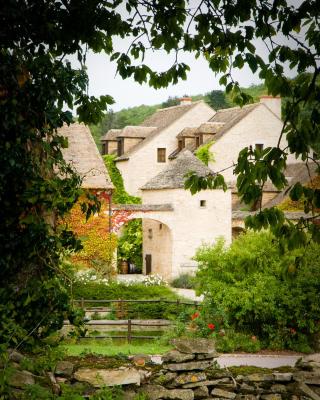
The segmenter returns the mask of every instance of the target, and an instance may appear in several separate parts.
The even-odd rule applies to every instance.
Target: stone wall
[[[120,171],[123,178],[126,191],[132,195],[141,195],[139,189],[152,178],[168,166],[169,161],[168,157],[178,146],[178,142],[176,137],[185,127],[198,126],[202,123],[208,121],[216,112],[203,102],[200,102],[192,109],[166,128],[162,130],[160,134],[155,136],[152,140],[147,141],[137,150],[132,153],[128,161],[121,161],[117,162],[117,166]],[[162,163],[157,163],[157,148],[166,148],[166,162]]]
[[[299,360],[295,368],[288,368],[285,372],[281,370],[254,369],[242,368],[242,373],[238,373],[233,369],[221,369],[217,367],[216,360],[218,355],[215,351],[212,340],[200,339],[174,339],[173,344],[175,349],[162,356],[162,363],[158,365],[153,362],[150,356],[138,355],[126,360],[122,357],[111,361],[106,358],[90,357],[90,366],[84,358],[57,362],[54,372],[44,371],[42,376],[37,376],[22,368],[24,356],[14,351],[9,352],[12,365],[16,369],[9,375],[9,384],[12,390],[11,399],[20,399],[26,386],[37,383],[44,386],[51,386],[52,393],[63,395],[63,385],[76,385],[80,383],[84,384],[83,398],[89,398],[101,387],[121,386],[124,391],[123,400],[134,400],[143,393],[147,399],[152,400],[170,399],[175,400],[210,399],[261,400],[320,400],[320,354],[309,355]]]
[[[239,152],[245,147],[252,145],[253,147],[257,143],[263,144],[265,148],[271,146],[276,146],[278,141],[283,124],[281,120],[272,112],[265,105],[261,104],[251,112],[219,139],[210,147],[210,151],[214,153],[215,162],[208,164],[215,172],[231,166],[237,163]],[[233,168],[230,168],[223,172],[225,179],[232,182],[236,181],[236,177],[233,173]],[[289,155],[286,163],[291,163],[300,162],[293,155]],[[281,143],[282,148],[286,146],[286,142],[284,138]]]

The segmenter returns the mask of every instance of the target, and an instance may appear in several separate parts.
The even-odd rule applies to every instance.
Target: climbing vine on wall
[[[87,221],[84,216],[79,203],[74,206],[65,221],[81,241],[82,245],[82,249],[77,253],[70,254],[71,260],[73,264],[83,267],[93,268],[101,275],[106,276],[110,276],[115,272],[113,268],[113,258],[115,250],[117,246],[117,236],[113,233],[109,233],[108,197],[100,195],[101,205],[100,213],[93,216]]]

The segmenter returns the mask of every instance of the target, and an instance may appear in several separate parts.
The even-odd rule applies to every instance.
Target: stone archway
[[[172,273],[172,251],[173,243],[171,222],[173,207],[169,204],[161,205],[128,205],[114,206],[112,219],[113,221],[113,232],[120,233],[121,229],[128,221],[140,218],[142,219],[143,241],[143,274],[155,274],[159,275],[165,279],[171,279]]]

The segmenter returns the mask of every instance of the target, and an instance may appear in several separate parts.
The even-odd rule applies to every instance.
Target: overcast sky
[[[171,85],[164,89],[156,90],[150,87],[146,84],[140,85],[131,78],[124,80],[118,75],[116,75],[116,62],[110,62],[107,54],[95,54],[92,52],[88,52],[86,66],[87,64],[89,79],[89,94],[97,96],[106,94],[111,95],[114,99],[116,103],[111,106],[113,110],[117,111],[124,108],[145,104],[151,105],[160,103],[164,101],[170,96],[178,96],[203,94],[212,90],[225,89],[219,85],[219,76],[216,76],[209,68],[207,61],[202,57],[195,59],[194,53],[186,53],[180,52],[178,62],[184,62],[189,65],[190,69],[186,81],[181,81],[175,85]],[[146,64],[158,72],[166,70],[171,67],[175,59],[175,55],[169,55],[163,51],[152,52],[151,50],[147,52],[144,62]],[[245,67],[241,70],[233,70],[233,79],[238,81],[242,87],[247,87],[253,84],[257,84],[261,83],[258,74],[253,75],[248,67]],[[113,43],[115,51],[126,52],[131,42],[130,38],[123,39],[115,38]],[[253,42],[259,55],[267,61],[268,52],[264,44],[255,40]],[[291,45],[287,38],[282,37],[278,40],[282,44]],[[293,77],[296,73],[286,68],[286,74]],[[76,57],[70,59],[74,65],[76,62]]]
[[[181,81],[175,85],[171,85],[164,89],[156,90],[150,87],[146,84],[140,85],[131,78],[124,80],[118,75],[116,75],[116,63],[108,61],[108,56],[103,54],[95,54],[90,52],[87,56],[87,65],[89,77],[89,94],[97,96],[105,94],[111,95],[114,99],[116,103],[111,108],[116,111],[125,108],[145,104],[151,105],[160,103],[165,100],[170,96],[196,95],[205,93],[215,89],[220,89],[224,90],[224,88],[219,86],[219,80],[209,68],[207,62],[201,58],[197,59],[191,54],[185,54],[180,56],[179,61],[183,61],[191,67],[186,81]],[[163,70],[170,66],[173,60],[173,57],[164,53],[156,54],[152,53],[147,61],[150,65],[158,70]],[[242,86],[249,86],[254,83],[261,83],[258,77],[253,75],[246,67],[240,71],[235,71],[234,76]]]

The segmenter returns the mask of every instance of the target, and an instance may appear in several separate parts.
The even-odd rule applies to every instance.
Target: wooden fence
[[[166,320],[133,320],[129,318],[125,320],[98,320],[85,322],[85,325],[104,326],[127,326],[126,333],[125,335],[107,335],[85,336],[79,339],[127,339],[127,343],[131,343],[133,339],[156,339],[161,336],[142,335],[144,336],[133,335],[133,326],[148,327],[152,326],[155,327],[161,327],[172,326],[173,322]],[[82,299],[73,300],[74,304],[79,304],[85,311],[90,312],[105,311],[105,309],[98,307],[86,307],[86,304],[109,304],[114,303],[119,304],[120,313],[124,308],[124,304],[131,303],[159,303],[181,305],[198,307],[200,303],[197,301],[181,301],[180,299],[174,300],[160,299],[138,300],[118,299],[106,300]]]

